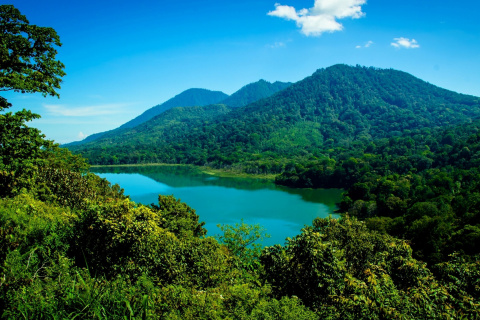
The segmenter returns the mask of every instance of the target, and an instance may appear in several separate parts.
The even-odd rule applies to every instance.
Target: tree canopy
[[[42,27],[30,24],[26,17],[20,13],[20,11],[12,5],[0,5],[0,91],[7,91],[11,90],[24,93],[41,93],[45,96],[49,95],[59,97],[58,89],[60,89],[61,78],[65,75],[63,63],[55,59],[57,53],[56,46],[61,46],[60,39],[56,32],[53,28],[46,27]],[[9,107],[10,105],[5,98],[0,97],[0,110]]]
[[[23,93],[38,93],[59,97],[58,89],[60,89],[61,78],[65,75],[63,63],[55,59],[57,52],[55,47],[61,45],[59,37],[54,29],[30,24],[26,17],[16,8],[12,5],[0,5],[0,91],[13,91]],[[0,195],[12,195],[23,187],[27,187],[35,183],[33,178],[39,167],[51,161],[61,166],[67,165],[71,168],[78,165],[83,168],[87,167],[84,160],[73,156],[68,152],[59,150],[58,145],[45,139],[44,135],[37,129],[28,127],[25,123],[41,117],[28,110],[23,110],[15,113],[9,112],[0,115]],[[0,111],[11,106],[7,99],[0,97]],[[57,159],[64,156],[75,161],[68,164]]]

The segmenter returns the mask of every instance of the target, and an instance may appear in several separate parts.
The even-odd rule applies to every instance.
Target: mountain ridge
[[[140,115],[118,127],[108,131],[92,134],[81,141],[73,142],[63,145],[67,147],[78,145],[94,141],[106,136],[121,133],[128,129],[133,128],[145,122],[174,107],[188,107],[212,105],[218,103],[227,105],[233,107],[241,107],[253,102],[270,96],[277,92],[282,90],[292,84],[290,83],[277,81],[272,83],[262,79],[256,82],[248,84],[235,92],[230,96],[220,91],[213,91],[205,89],[192,88],[184,91],[163,103],[153,107],[147,110]]]
[[[128,128],[132,128],[142,123],[147,121],[169,109],[176,107],[203,106],[217,103],[227,98],[228,95],[220,91],[213,91],[205,89],[193,88],[184,91],[163,103],[147,110],[140,115],[124,124],[119,127],[121,129]]]
[[[93,134],[80,141],[73,142],[65,145],[66,147],[71,146],[78,145],[94,141],[99,139],[107,134],[118,133],[124,131],[124,129],[132,128],[140,124],[149,120],[159,114],[174,107],[197,106],[202,106],[216,103],[227,98],[228,95],[220,91],[212,91],[207,89],[197,88],[191,88],[180,93],[161,104],[155,106],[148,109],[141,114],[118,127],[111,130]]]
[[[245,106],[256,101],[269,97],[278,92],[289,87],[292,83],[288,82],[284,82],[276,81],[272,83],[262,79],[258,81],[246,85],[234,93],[224,100],[223,99],[220,103],[236,108]]]
[[[255,158],[257,154],[272,154],[278,157],[294,157],[300,154],[316,156],[322,149],[339,146],[346,146],[358,139],[368,140],[399,135],[403,132],[427,127],[434,128],[469,121],[480,116],[480,98],[461,94],[437,87],[402,71],[369,67],[336,65],[318,70],[310,76],[269,97],[219,115],[203,123],[199,122],[182,132],[181,136],[168,132],[163,132],[163,142],[135,145],[135,149],[142,154],[142,161],[148,162],[154,152],[156,161],[182,163],[228,165]],[[128,139],[117,136],[117,142],[93,144],[86,146],[82,152],[94,157],[99,147],[107,148],[110,155],[119,153],[114,148],[129,145]],[[137,141],[148,140],[148,131],[139,132]]]

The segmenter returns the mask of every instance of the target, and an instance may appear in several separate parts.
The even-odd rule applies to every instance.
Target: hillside
[[[22,113],[6,113],[0,120],[2,127],[11,128],[0,135],[0,217],[0,272],[0,311],[3,318],[69,318],[74,314],[80,318],[211,319],[241,318],[260,319],[377,319],[399,318],[412,319],[455,318],[474,319],[479,317],[480,241],[479,152],[480,148],[479,121],[442,130],[427,128],[411,130],[411,136],[384,138],[363,145],[361,139],[352,144],[350,149],[338,147],[332,150],[332,158],[317,159],[313,176],[320,175],[322,162],[345,176],[354,176],[359,180],[347,192],[342,204],[355,219],[346,215],[339,219],[317,219],[283,244],[262,248],[255,242],[265,236],[260,225],[221,225],[223,233],[215,238],[206,236],[204,224],[193,208],[171,196],[158,195],[158,204],[144,205],[132,202],[118,186],[87,172],[85,160],[50,142],[36,129],[27,127]],[[176,127],[184,128],[191,138],[210,121],[217,127],[235,111],[223,105],[173,108],[138,127],[142,134],[153,130],[180,132]],[[194,158],[198,149],[184,149]],[[164,153],[179,152],[179,144]],[[299,175],[303,165],[295,164],[294,170]],[[183,119],[191,122],[182,126]]]
[[[156,124],[147,122],[143,130],[135,130],[134,135],[118,135],[114,141],[100,141],[71,149],[85,155],[94,163],[104,163],[105,159],[115,158],[122,163],[130,162],[125,156],[124,150],[130,149],[128,157],[135,153],[139,162],[164,162],[206,164],[221,166],[258,159],[258,155],[266,155],[276,158],[285,158],[318,156],[322,150],[338,146],[347,146],[357,140],[369,141],[374,139],[397,136],[406,131],[424,128],[438,128],[458,123],[469,122],[480,116],[480,98],[456,93],[432,85],[404,72],[394,70],[336,65],[317,72],[270,97],[196,124],[176,131],[175,127],[170,128],[175,132],[152,129]],[[157,139],[150,135],[154,130],[157,136],[169,137],[167,139]]]
[[[132,128],[153,118],[169,109],[176,107],[199,106],[204,106],[217,103],[229,96],[221,91],[213,91],[205,89],[197,89],[189,89],[179,94],[160,105],[158,105],[149,109],[137,117],[122,125],[118,128]]]
[[[167,110],[175,107],[198,106],[203,106],[217,103],[222,100],[226,99],[228,95],[219,91],[213,91],[205,89],[192,88],[184,91],[174,97],[159,105],[153,107],[147,110],[140,115],[115,129],[90,135],[83,140],[64,145],[67,147],[90,142],[98,139],[107,135],[115,135],[124,130],[122,129],[127,129],[132,128],[151,119]]]
[[[145,122],[170,109],[176,107],[204,106],[219,103],[232,107],[242,107],[248,104],[268,97],[282,90],[291,85],[291,83],[286,83],[277,81],[273,83],[268,82],[264,80],[246,85],[231,95],[229,96],[219,91],[212,91],[204,89],[189,89],[181,93],[162,104],[153,107],[145,111],[144,113],[113,130],[93,134],[87,137],[83,140],[67,144],[64,146],[69,147],[95,141],[103,137],[114,136],[119,134],[125,130],[132,128]]]
[[[273,83],[268,82],[264,80],[259,80],[258,82],[252,83],[245,86],[221,102],[223,104],[227,105],[231,107],[242,107],[262,99],[267,98],[284,89],[291,85],[291,83],[286,83],[277,81]]]
[[[221,115],[228,113],[231,109],[224,105],[211,105],[202,107],[178,107],[170,109],[148,121],[134,128],[126,129],[121,129],[114,132],[107,133],[97,141],[85,144],[86,148],[94,147],[93,152],[84,155],[94,162],[110,164],[127,163],[158,162],[174,162],[174,159],[164,158],[157,158],[156,154],[167,155],[169,151],[167,146],[170,141],[175,141],[185,137],[187,133],[194,132],[204,124]],[[116,150],[115,155],[105,150],[111,150],[111,146],[115,146]],[[148,146],[148,150],[143,149]],[[174,150],[171,155],[175,155]],[[73,146],[72,150],[76,150]]]

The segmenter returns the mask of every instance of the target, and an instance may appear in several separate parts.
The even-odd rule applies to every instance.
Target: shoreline
[[[210,175],[219,177],[240,178],[247,178],[267,180],[274,182],[276,174],[251,174],[233,170],[231,169],[219,169],[213,168],[206,166],[198,166],[190,164],[179,164],[157,163],[149,163],[147,164],[127,164],[105,165],[90,165],[90,168],[100,168],[123,167],[143,167],[148,166],[155,167],[153,166],[164,167],[188,167],[193,168],[197,170],[202,173]]]

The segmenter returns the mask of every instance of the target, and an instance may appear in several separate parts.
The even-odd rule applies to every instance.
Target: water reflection
[[[219,177],[213,176],[203,172],[196,167],[192,166],[160,165],[151,165],[147,166],[113,166],[92,168],[91,172],[100,173],[137,173],[175,188],[186,187],[195,187],[211,185],[215,185],[230,188],[239,188],[249,190],[256,190],[266,188],[274,188],[275,185],[264,179],[241,178]]]
[[[231,224],[239,222],[243,219],[247,223],[258,223],[265,227],[272,237],[264,242],[265,246],[277,243],[283,244],[285,238],[294,236],[299,233],[302,227],[310,224],[315,217],[325,217],[333,213],[340,198],[342,190],[336,189],[295,189],[277,186],[271,182],[263,179],[217,177],[200,172],[197,168],[186,166],[136,166],[134,167],[111,167],[93,168],[92,171],[114,183],[118,183],[134,201],[146,204],[157,203],[158,194],[168,195],[172,194],[195,209],[201,221],[205,221],[208,235],[219,234],[218,224]]]

